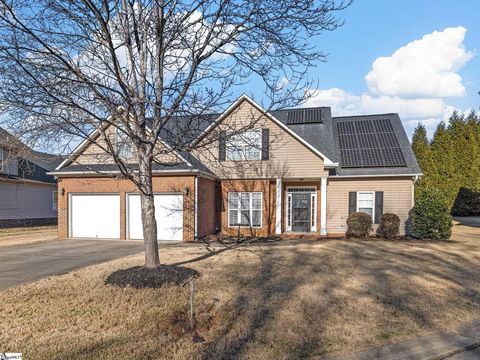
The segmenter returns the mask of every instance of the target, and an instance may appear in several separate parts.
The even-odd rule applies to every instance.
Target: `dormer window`
[[[228,160],[232,160],[236,161],[241,160],[261,160],[262,156],[262,134],[261,129],[253,129],[245,131],[239,134],[232,135],[227,139],[226,144],[226,156]]]
[[[124,131],[118,128],[116,130],[116,150],[117,156],[124,159],[128,159],[132,158],[133,154],[133,146],[132,141],[128,134]]]

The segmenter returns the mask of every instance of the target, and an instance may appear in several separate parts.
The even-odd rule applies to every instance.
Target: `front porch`
[[[325,237],[327,233],[327,177],[307,179],[292,178],[276,179],[239,180],[221,180],[221,194],[222,203],[221,214],[221,234],[228,236],[245,236],[264,237],[274,235],[304,234]]]

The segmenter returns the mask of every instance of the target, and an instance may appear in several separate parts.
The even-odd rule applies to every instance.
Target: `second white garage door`
[[[76,238],[101,238],[120,239],[120,198],[119,194],[72,194],[70,197],[70,236]]]
[[[183,240],[183,195],[179,194],[158,194],[154,196],[155,206],[155,216],[157,223],[157,234],[158,240]],[[129,194],[127,198],[128,217],[127,236],[130,239],[143,239],[143,230],[141,218],[140,196],[137,194]]]

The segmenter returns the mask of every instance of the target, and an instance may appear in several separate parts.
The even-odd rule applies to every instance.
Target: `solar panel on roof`
[[[294,124],[322,123],[321,112],[321,108],[312,108],[310,109],[296,109],[288,111],[287,120],[287,124],[291,125]]]
[[[342,162],[342,167],[383,167],[406,166],[406,162],[392,124],[390,119],[370,119],[368,120],[360,120],[340,121],[336,123],[339,140],[340,153]]]

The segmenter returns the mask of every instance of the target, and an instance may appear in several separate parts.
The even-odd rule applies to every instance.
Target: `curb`
[[[432,357],[424,360],[443,360],[457,354],[475,349],[480,346],[480,341],[477,342],[472,344],[452,351],[444,354]]]

